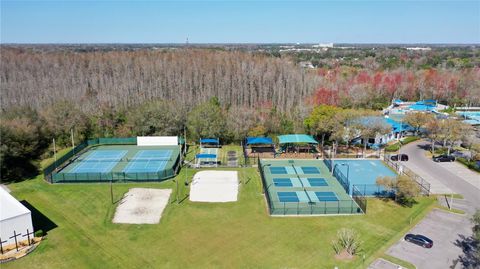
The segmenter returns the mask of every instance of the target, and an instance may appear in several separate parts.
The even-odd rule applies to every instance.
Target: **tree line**
[[[272,57],[263,53],[201,49],[173,49],[122,51],[79,51],[64,49],[48,50],[1,46],[0,63],[1,116],[0,133],[2,140],[0,149],[1,179],[19,179],[36,173],[38,160],[51,151],[51,140],[55,137],[59,148],[69,146],[72,131],[76,143],[89,138],[102,137],[123,137],[143,135],[182,135],[187,130],[187,139],[196,141],[201,137],[218,137],[225,143],[242,140],[246,136],[258,136],[310,132],[323,140],[332,138],[337,145],[343,138],[352,136],[351,128],[337,127],[357,123],[355,115],[373,115],[375,110],[387,105],[392,98],[414,99],[424,97],[441,97],[449,103],[468,104],[478,103],[480,69],[415,71],[407,70],[365,70],[341,66],[330,69],[322,68],[311,71],[297,67],[294,59],[287,57]],[[370,122],[369,126],[376,128],[362,128],[362,137],[372,136],[372,132],[383,132],[386,127],[379,122]],[[319,124],[321,117],[333,117],[334,126],[329,123]],[[327,134],[320,128],[326,128]]]

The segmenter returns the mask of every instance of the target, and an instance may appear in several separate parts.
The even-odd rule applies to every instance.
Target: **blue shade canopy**
[[[215,154],[197,154],[196,157],[198,159],[206,159],[204,158],[213,159],[217,157],[217,155]]]
[[[274,143],[273,142],[271,138],[267,137],[247,137],[246,141],[246,145],[259,144],[266,144],[270,145]]]
[[[278,136],[279,142],[280,144],[291,143],[301,143],[318,144],[318,143],[312,136],[304,134],[291,134],[289,135],[284,135]]]
[[[219,144],[219,139],[213,138],[202,138],[201,140],[200,138],[200,143],[206,143],[215,144]]]

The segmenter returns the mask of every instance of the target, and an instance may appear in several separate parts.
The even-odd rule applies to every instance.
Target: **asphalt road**
[[[440,163],[436,163],[425,156],[425,151],[422,147],[428,147],[429,143],[424,141],[418,141],[402,147],[401,152],[409,155],[409,162],[413,162],[416,169],[421,169],[421,172],[427,174],[450,189],[455,193],[461,194],[465,200],[465,204],[468,205],[467,212],[473,214],[476,208],[480,209],[480,189],[476,188],[479,186],[474,186],[468,182]]]
[[[464,216],[450,213],[440,210],[432,210],[422,221],[409,231],[409,233],[425,235],[434,241],[433,247],[429,249],[424,248],[403,240],[399,241],[388,250],[387,254],[409,262],[413,264],[420,269],[428,269],[432,268],[439,269],[443,268],[447,269],[457,265],[453,268],[461,268],[461,262],[457,262],[459,256],[463,253],[462,242],[472,234],[471,225],[469,219]]]
[[[435,210],[431,212],[418,224],[407,233],[426,235],[434,241],[434,245],[432,249],[425,249],[407,242],[402,239],[390,248],[387,253],[393,256],[409,262],[413,264],[418,268],[462,268],[464,260],[458,258],[465,257],[463,252],[466,246],[468,239],[472,232],[471,229],[472,225],[469,219],[469,215],[473,214],[476,209],[480,207],[480,188],[471,184],[476,184],[476,179],[464,178],[463,174],[460,170],[465,167],[448,165],[441,163],[436,163],[426,157],[424,148],[428,148],[428,142],[423,141],[419,141],[402,147],[401,152],[409,155],[409,160],[407,166],[416,173],[422,176],[427,180],[431,180],[433,186],[439,194],[445,191],[461,194],[465,200],[459,200],[455,199],[454,207],[464,210],[468,215],[459,215],[439,210]]]

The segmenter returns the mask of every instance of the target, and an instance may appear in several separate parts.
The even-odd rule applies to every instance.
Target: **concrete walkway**
[[[405,269],[405,268],[391,262],[381,258],[377,259],[367,268],[370,269]]]

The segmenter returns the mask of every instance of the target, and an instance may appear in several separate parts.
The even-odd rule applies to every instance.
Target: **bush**
[[[339,254],[344,250],[351,255],[355,255],[356,254],[361,250],[361,246],[362,242],[359,239],[359,237],[357,233],[353,229],[341,228],[337,233],[337,239],[332,241],[332,246],[336,254]]]
[[[407,137],[400,142],[402,143],[400,144],[405,145],[409,143],[419,140],[420,138],[416,136],[409,136],[411,137]]]
[[[476,162],[474,161],[468,161],[467,159],[463,158],[457,158],[458,161],[469,168],[470,169],[475,171],[480,172],[480,167],[476,165]]]
[[[386,148],[385,146],[385,151],[390,152],[395,152],[399,150],[400,148],[400,143],[397,142],[397,143],[390,145],[389,144]]]
[[[42,237],[44,235],[43,230],[40,229],[40,230],[35,231],[34,236],[37,237]]]

